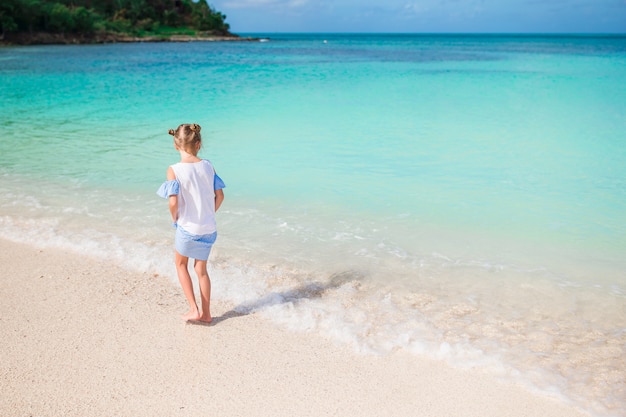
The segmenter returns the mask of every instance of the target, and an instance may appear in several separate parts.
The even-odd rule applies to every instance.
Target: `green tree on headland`
[[[107,34],[125,35],[138,37],[147,36],[168,36],[173,34],[230,36],[229,25],[225,22],[226,16],[217,11],[204,0],[70,0],[0,0],[0,38],[6,38],[44,33],[57,35],[78,34],[87,38]]]

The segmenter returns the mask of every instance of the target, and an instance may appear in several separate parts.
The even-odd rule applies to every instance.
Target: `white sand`
[[[317,335],[297,334],[281,329],[254,314],[243,316],[232,313],[230,306],[214,302],[212,308],[216,323],[211,326],[188,325],[178,318],[186,309],[183,293],[169,278],[131,272],[103,262],[51,249],[37,249],[0,240],[0,416],[311,416],[456,416],[497,417],[512,416],[571,417],[588,415],[548,397],[532,394],[513,384],[503,383],[477,370],[463,371],[452,369],[445,364],[399,353],[383,357],[358,355]]]

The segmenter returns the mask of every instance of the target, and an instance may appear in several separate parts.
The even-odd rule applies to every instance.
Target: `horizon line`
[[[343,35],[476,35],[480,36],[489,35],[514,35],[531,36],[535,35],[544,36],[596,36],[600,35],[605,36],[626,36],[626,32],[397,32],[373,31],[371,32],[363,31],[278,31],[239,31],[231,33],[242,34],[240,33],[251,34],[262,34],[266,33],[279,34],[302,34],[313,35],[322,34]]]

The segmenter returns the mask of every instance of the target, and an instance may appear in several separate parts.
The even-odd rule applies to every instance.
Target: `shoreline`
[[[8,39],[4,38],[0,40],[0,47],[13,46],[59,45],[78,45],[126,43],[140,43],[144,42],[148,43],[171,42],[257,42],[264,38],[242,37],[233,34],[227,35],[212,35],[202,36],[180,35],[158,36],[142,36],[144,37],[107,33],[107,34],[87,36],[82,34],[67,35],[63,34],[40,33],[32,34],[14,34]]]
[[[178,316],[187,309],[183,294],[169,277],[124,269],[110,262],[50,248],[43,249],[0,239],[0,261],[4,266],[0,281],[3,302],[0,307],[1,349],[3,353],[0,408],[1,415],[23,415],[108,416],[199,415],[318,416],[322,415],[363,416],[451,415],[473,417],[519,417],[533,415],[548,417],[582,417],[588,414],[550,397],[532,393],[513,383],[501,381],[477,369],[459,370],[442,363],[399,352],[381,356],[357,354],[316,334],[294,333],[278,327],[258,314],[237,314],[228,303],[212,301],[213,325],[205,326],[185,324]]]

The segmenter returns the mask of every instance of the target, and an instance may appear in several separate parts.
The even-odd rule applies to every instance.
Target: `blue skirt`
[[[195,235],[188,232],[181,227],[177,225],[175,239],[175,248],[178,253],[186,257],[204,261],[208,259],[211,249],[217,238],[217,232],[205,235]]]

